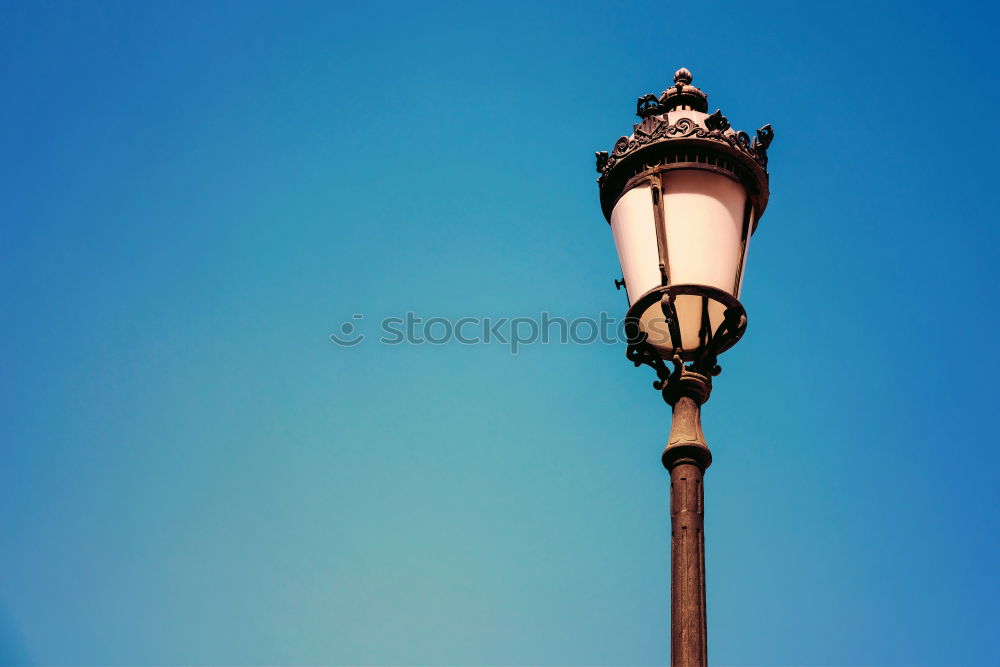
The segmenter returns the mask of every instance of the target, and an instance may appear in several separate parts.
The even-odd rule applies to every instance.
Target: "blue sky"
[[[752,242],[743,300],[751,319],[745,339],[727,355],[703,420],[716,459],[706,478],[710,659],[718,665],[989,665],[998,654],[996,378],[996,9],[984,3],[502,3],[457,5],[293,3],[11,3],[0,21],[0,123],[3,298],[0,481],[0,659],[9,664],[652,665],[667,660],[669,575],[667,478],[658,460],[669,429],[669,411],[618,345],[530,345],[513,356],[504,345],[380,346],[377,321],[390,316],[584,317],[625,311],[612,238],[598,206],[593,157],[631,129],[636,96],[662,90],[682,64],[738,129],[773,123],[770,205]],[[345,350],[328,338],[356,313],[366,342]]]

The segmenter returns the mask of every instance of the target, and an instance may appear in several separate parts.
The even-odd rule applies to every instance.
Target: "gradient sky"
[[[379,319],[411,311],[423,317],[623,314],[613,240],[598,206],[593,156],[631,129],[636,96],[662,90],[682,64],[739,130],[773,123],[770,205],[753,240],[744,290],[749,332],[722,360],[724,371],[702,416],[716,460],[706,477],[710,659],[716,665],[1000,665],[998,568],[997,317],[997,9],[985,3],[435,3],[4,3],[0,25],[1,277],[0,658],[8,664],[654,665],[668,655],[669,533],[666,474],[658,462],[670,423],[648,369],[632,369],[621,345],[532,345],[513,356],[504,345],[384,346],[376,341]],[[345,350],[328,339],[352,315],[369,340]]]

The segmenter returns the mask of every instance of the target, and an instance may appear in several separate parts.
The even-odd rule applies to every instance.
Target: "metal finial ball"
[[[691,84],[693,78],[691,72],[687,69],[682,67],[674,73],[674,82],[682,84],[687,85]]]

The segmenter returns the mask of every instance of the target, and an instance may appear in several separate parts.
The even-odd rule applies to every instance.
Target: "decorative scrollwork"
[[[648,94],[638,98],[637,103],[636,115],[643,119],[656,114],[663,113],[658,97],[654,94]]]
[[[757,131],[758,138],[751,143],[750,136],[745,132],[729,132],[729,121],[718,111],[705,119],[705,126],[699,125],[697,121],[687,117],[679,118],[672,126],[667,120],[666,116],[649,115],[640,123],[634,126],[632,138],[622,137],[617,141],[608,158],[598,157],[598,170],[601,174],[601,182],[616,164],[635,151],[651,143],[665,139],[683,139],[691,137],[721,141],[731,146],[745,155],[755,160],[763,167],[767,168],[767,147],[775,135],[769,124]]]
[[[607,151],[599,151],[595,153],[596,159],[596,169],[598,173],[603,172],[608,162],[609,156]]]
[[[695,121],[687,117],[681,117],[674,126],[667,128],[666,134],[675,135],[686,136],[697,133],[701,129]]]
[[[730,124],[726,118],[722,114],[720,109],[716,109],[718,110],[705,118],[705,126],[711,131],[723,132],[730,128]]]
[[[729,139],[730,143],[737,142],[733,145],[738,145],[739,148],[745,152],[751,153],[751,141],[749,136],[746,132],[738,131],[731,135],[733,139]]]
[[[651,143],[666,139],[676,139],[693,137],[721,141],[754,160],[763,167],[767,166],[766,150],[773,139],[774,133],[769,124],[757,131],[757,138],[751,142],[750,136],[746,132],[732,131],[730,124],[719,110],[705,118],[703,126],[690,117],[680,117],[672,126],[665,115],[657,114],[651,104],[651,95],[639,99],[639,106],[643,111],[643,121],[633,127],[633,137],[620,137],[605,160],[606,153],[598,153],[597,163],[601,182],[618,162],[635,151]]]
[[[646,341],[630,343],[626,350],[626,356],[636,367],[647,365],[654,369],[658,377],[652,384],[653,389],[660,391],[665,401],[672,404],[672,398],[678,391],[683,378],[693,375],[701,376],[707,384],[709,392],[711,387],[710,377],[718,376],[722,371],[714,356],[695,362],[685,364],[679,354],[675,353],[670,361],[672,368],[668,367],[666,361],[661,357],[656,349]]]
[[[773,140],[774,130],[769,123],[756,131],[756,137],[751,147],[751,151],[754,157],[766,168],[768,159],[766,153],[767,149]]]
[[[773,128],[769,123],[756,131],[758,143],[762,145],[765,150],[767,149],[773,140],[774,134]]]
[[[653,387],[659,391],[669,379],[671,373],[655,348],[644,339],[639,341],[630,342],[626,349],[626,358],[633,363],[636,368],[642,365],[647,365],[654,369],[659,380],[653,382]]]

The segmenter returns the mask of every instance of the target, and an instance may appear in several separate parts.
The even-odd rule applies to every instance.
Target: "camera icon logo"
[[[365,335],[356,331],[356,327],[354,323],[350,321],[346,321],[341,324],[340,329],[341,336],[336,333],[330,334],[330,339],[339,346],[346,347],[352,347],[361,343],[366,337]],[[363,314],[354,314],[352,319],[360,321],[364,318]]]

